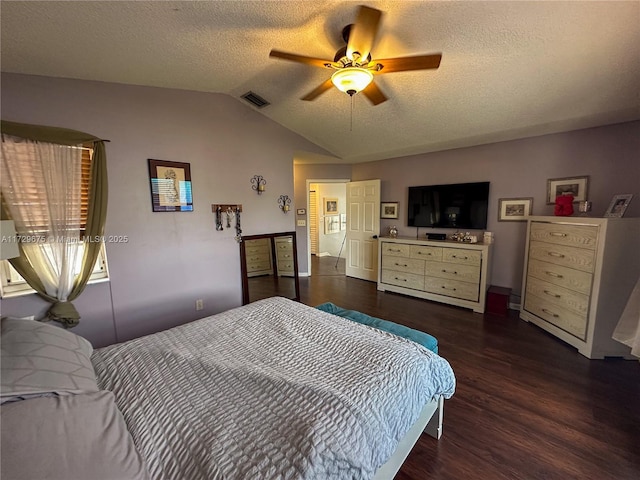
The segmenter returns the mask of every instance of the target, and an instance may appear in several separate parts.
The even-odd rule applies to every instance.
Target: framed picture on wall
[[[186,163],[151,159],[148,158],[152,205],[153,212],[176,212],[193,211],[192,187],[191,184],[190,163]]]
[[[588,186],[589,176],[581,176],[579,177],[568,177],[564,178],[548,179],[547,184],[547,205],[555,204],[556,200],[556,197],[569,194],[573,195],[573,203],[587,200],[588,190]]]
[[[340,231],[340,217],[341,216],[337,215],[324,216],[325,229],[324,233],[327,235],[337,233]]]
[[[604,217],[623,217],[623,216],[633,197],[633,194],[618,194],[613,197],[610,204],[605,213]]]
[[[398,219],[398,202],[385,202],[381,204],[381,218],[392,219]]]
[[[325,197],[323,202],[324,206],[324,213],[325,215],[329,215],[338,214],[338,198],[335,198]]]
[[[531,214],[532,208],[533,198],[504,198],[499,200],[499,208],[498,221],[526,221]]]

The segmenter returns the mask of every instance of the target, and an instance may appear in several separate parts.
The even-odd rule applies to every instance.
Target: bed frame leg
[[[442,396],[438,400],[438,405],[437,409],[425,427],[424,432],[436,439],[440,439],[443,431],[443,416],[444,400]]]

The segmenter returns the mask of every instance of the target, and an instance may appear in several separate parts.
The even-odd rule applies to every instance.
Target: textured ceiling
[[[393,1],[371,2],[333,1],[102,1],[5,1],[1,2],[1,71],[223,93],[238,98],[250,89],[272,103],[259,112],[333,153],[338,158],[320,161],[359,162],[467,146],[640,119],[640,1],[532,1]],[[333,88],[311,103],[298,99],[331,76],[329,70],[268,58],[271,48],[330,60],[341,45],[341,28],[353,22],[360,2],[385,12],[371,56],[381,58],[442,52],[443,58],[439,70],[394,73],[376,77],[376,82],[390,100],[374,108],[364,97],[356,96],[352,105],[349,97]]]

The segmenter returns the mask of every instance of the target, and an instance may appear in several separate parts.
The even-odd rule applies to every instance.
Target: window
[[[29,209],[25,224],[33,238],[43,239],[45,243],[42,247],[48,256],[53,256],[53,250],[46,245],[47,241],[51,241],[48,228],[50,213],[46,195],[44,191],[45,185],[41,169],[32,164],[37,160],[25,153],[21,155],[20,186],[22,192],[28,192],[28,196],[23,196],[23,201],[29,205]],[[76,206],[71,217],[80,219],[80,224],[68,225],[69,230],[80,228],[81,238],[85,233],[88,210],[90,177],[91,173],[92,149],[82,147],[80,202],[73,202]],[[0,297],[4,298],[28,294],[35,292],[10,264],[7,260],[0,262]],[[91,276],[88,283],[108,280],[108,272],[106,254],[104,245],[102,245]],[[74,276],[80,273],[84,247],[83,243],[79,241]],[[60,147],[64,148],[77,148],[75,147]]]
[[[6,259],[0,262],[1,285],[0,292],[0,298],[5,298],[30,294],[35,292],[10,264]],[[108,277],[107,259],[104,244],[101,249],[92,274],[88,283],[96,283],[108,280],[109,276]],[[79,243],[80,250],[74,271],[75,275],[79,274],[81,267],[81,263],[84,245]]]

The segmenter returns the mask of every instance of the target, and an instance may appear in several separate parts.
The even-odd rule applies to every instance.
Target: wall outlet
[[[204,299],[199,299],[197,300],[196,301],[196,311],[200,311],[204,309],[203,300]]]

